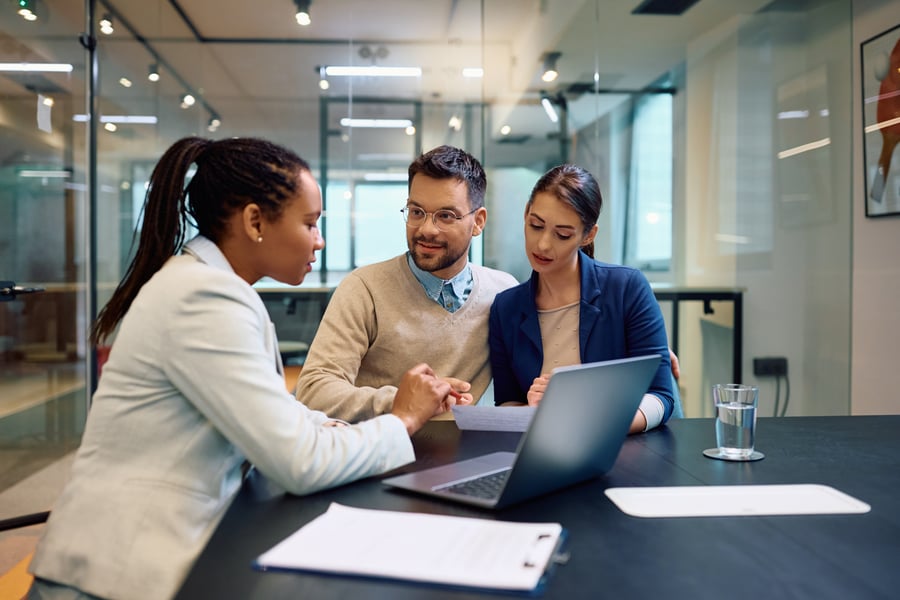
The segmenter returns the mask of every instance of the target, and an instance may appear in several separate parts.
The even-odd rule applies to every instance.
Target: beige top
[[[538,315],[543,347],[543,364],[541,373],[550,373],[555,367],[581,364],[579,341],[579,332],[580,302],[576,302],[559,308],[544,310],[538,310]]]
[[[488,340],[488,321],[490,308],[497,293],[516,284],[516,280],[508,273],[472,264],[473,288],[461,309],[451,313],[427,296],[407,264],[406,253],[385,261],[358,268],[347,276],[335,290],[310,348],[297,384],[296,395],[300,401],[335,418],[356,422],[390,412],[399,382],[406,371],[421,362],[429,364],[439,377],[453,377],[470,382],[473,398],[478,401],[491,381]]]

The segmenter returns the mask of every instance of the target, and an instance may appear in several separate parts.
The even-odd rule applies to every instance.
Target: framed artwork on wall
[[[861,63],[863,106],[863,147],[865,171],[866,217],[877,217],[900,214],[900,152],[895,152],[900,140],[900,24],[861,43]]]

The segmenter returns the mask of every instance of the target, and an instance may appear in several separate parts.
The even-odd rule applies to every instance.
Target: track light
[[[558,76],[557,62],[562,53],[556,52],[549,52],[543,55],[543,68],[541,78],[544,82],[551,82],[556,80]]]
[[[310,9],[311,0],[295,0],[295,3],[297,10],[295,17],[298,24],[302,26],[308,26],[311,24]]]
[[[547,115],[551,122],[558,123],[559,117],[553,104],[553,103],[548,95],[544,91],[541,94],[541,103]]]
[[[194,96],[188,93],[186,93],[182,98],[181,108],[185,109],[189,108],[195,104],[196,100]]]
[[[148,80],[152,82],[158,82],[160,78],[159,70],[157,63],[151,63],[148,69]]]
[[[320,78],[319,83],[319,88],[323,91],[330,89],[330,83],[327,78],[325,71],[325,67],[319,66],[317,69]]]
[[[105,13],[99,22],[101,34],[110,35],[114,32],[113,25],[113,19],[111,13]]]
[[[209,119],[207,128],[209,132],[215,132],[221,126],[221,121],[220,117],[216,114],[212,114]]]

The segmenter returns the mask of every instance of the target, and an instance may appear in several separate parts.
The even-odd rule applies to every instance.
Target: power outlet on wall
[[[759,357],[753,359],[753,370],[755,376],[787,376],[787,359],[784,357]]]

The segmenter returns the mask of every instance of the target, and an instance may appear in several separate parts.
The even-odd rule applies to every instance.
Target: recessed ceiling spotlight
[[[112,15],[109,13],[105,13],[99,22],[101,34],[102,33],[105,35],[110,35],[114,32]]]
[[[310,8],[311,0],[295,0],[297,11],[295,15],[295,18],[298,24],[305,27],[311,25]]]

